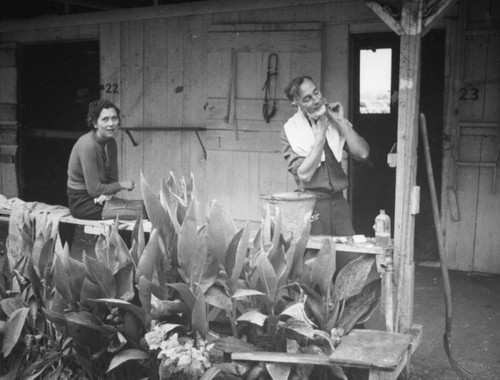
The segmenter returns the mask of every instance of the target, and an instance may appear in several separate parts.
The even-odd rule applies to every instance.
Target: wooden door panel
[[[208,37],[208,97],[205,105],[207,130],[204,141],[208,152],[207,171],[207,200],[217,198],[230,210],[233,217],[241,221],[250,219],[256,222],[260,221],[259,194],[294,191],[295,185],[292,176],[286,171],[286,164],[281,153],[280,134],[282,126],[295,111],[283,93],[283,89],[294,76],[309,75],[321,81],[321,60],[322,28],[320,24],[305,24],[301,30],[301,24],[287,25],[241,24],[237,25],[214,25]],[[278,57],[275,98],[276,102],[276,113],[267,124],[262,113],[264,98],[263,86],[267,78],[269,56],[275,52]],[[236,92],[234,114],[234,123],[228,123],[230,101],[231,59],[235,59],[236,69]]]

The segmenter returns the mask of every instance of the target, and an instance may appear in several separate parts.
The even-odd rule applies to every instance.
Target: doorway
[[[67,205],[66,193],[67,165],[71,149],[78,138],[88,130],[85,119],[89,102],[100,96],[99,79],[99,41],[79,41],[75,42],[32,44],[22,45],[19,50],[19,119],[20,123],[19,138],[19,163],[18,170],[20,197],[25,201],[38,201],[50,204]]]
[[[367,141],[370,146],[370,160],[366,163],[351,162],[350,181],[350,198],[353,214],[353,222],[356,233],[373,236],[373,225],[375,217],[382,208],[391,216],[392,228],[394,221],[395,182],[396,168],[388,166],[387,157],[397,140],[399,57],[399,37],[393,33],[352,34],[351,39],[352,85],[351,118],[356,129]],[[433,30],[422,39],[422,52],[420,102],[420,111],[426,115],[430,147],[437,190],[440,197],[443,121],[443,107],[445,30]],[[415,246],[422,255],[435,255],[435,236],[429,190],[421,144],[419,143],[417,169],[417,185],[421,187],[420,213],[416,217]]]

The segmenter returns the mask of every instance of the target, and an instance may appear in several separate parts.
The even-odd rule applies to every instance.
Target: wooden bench
[[[69,216],[64,216],[59,219],[59,223],[66,223],[75,225],[79,225],[84,227],[84,233],[89,234],[98,235],[104,233],[111,228],[114,224],[116,220],[87,220],[75,218],[68,215]],[[125,230],[132,231],[135,225],[135,221],[119,221],[118,228],[121,230]],[[0,209],[0,222],[4,222],[8,223],[9,221],[11,211],[7,209]],[[150,220],[143,220],[143,228],[145,233],[150,233],[152,228]]]
[[[416,324],[408,335],[375,330],[353,330],[347,335],[343,337],[340,344],[331,355],[298,354],[279,352],[265,352],[261,351],[245,352],[234,352],[231,356],[232,360],[272,363],[306,364],[311,365],[322,365],[326,366],[334,364],[343,367],[363,368],[368,370],[369,374],[368,380],[396,380],[408,362],[408,360],[419,345],[422,337],[422,326]]]

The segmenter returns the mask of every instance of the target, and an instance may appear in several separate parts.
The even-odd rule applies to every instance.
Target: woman
[[[90,102],[87,117],[87,123],[91,131],[80,137],[72,149],[68,165],[67,195],[70,212],[73,217],[83,219],[102,219],[102,213],[104,202],[109,199],[120,190],[133,190],[135,186],[134,180],[118,181],[117,150],[117,145],[113,136],[120,124],[120,110],[108,100],[102,99]]]

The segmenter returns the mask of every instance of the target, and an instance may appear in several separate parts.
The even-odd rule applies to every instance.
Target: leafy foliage
[[[290,376],[308,378],[313,371],[310,366],[221,363],[221,355],[239,350],[270,350],[322,354],[327,354],[334,350],[342,336],[350,331],[357,322],[366,320],[377,306],[380,298],[380,283],[369,279],[375,259],[367,256],[359,257],[337,272],[335,260],[335,245],[331,239],[325,239],[319,252],[313,253],[305,249],[309,238],[311,214],[304,215],[305,226],[301,234],[289,242],[282,235],[279,209],[272,218],[269,210],[254,236],[248,223],[239,230],[225,208],[216,199],[209,204],[207,218],[202,220],[193,179],[177,181],[171,173],[156,193],[141,174],[141,189],[152,230],[147,240],[140,219],[136,221],[132,234],[132,245],[128,247],[120,235],[117,223],[96,241],[95,254],[83,253],[81,262],[72,257],[69,247],[41,232],[32,242],[29,231],[25,231],[26,245],[32,252],[13,268],[0,267],[0,335],[4,335],[2,350],[4,360],[0,367],[0,375],[36,378],[69,378],[99,379],[156,378],[183,374],[192,378],[210,379],[224,376],[255,378],[265,373],[273,379],[286,379]],[[345,378],[341,368],[332,366],[331,373],[337,378]],[[188,371],[188,359],[198,366],[195,374]],[[164,352],[183,352],[174,360]]]

